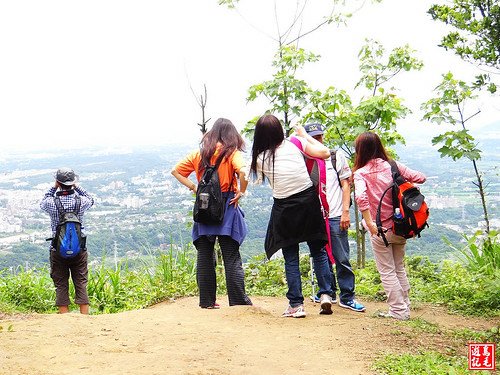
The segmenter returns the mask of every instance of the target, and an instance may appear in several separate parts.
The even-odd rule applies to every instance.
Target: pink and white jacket
[[[359,210],[362,211],[369,209],[372,219],[375,221],[377,209],[380,199],[384,191],[393,183],[390,164],[382,159],[378,158],[371,160],[363,167],[354,172],[355,195]],[[393,212],[392,203],[392,196],[389,191],[384,197],[381,207],[381,216],[382,226],[386,228],[392,227],[391,221]],[[396,162],[401,175],[407,180],[413,183],[425,183],[426,177],[423,173],[413,170],[398,162]]]

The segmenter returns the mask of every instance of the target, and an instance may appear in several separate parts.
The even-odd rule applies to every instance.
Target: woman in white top
[[[293,144],[285,139],[283,128],[279,120],[274,115],[264,115],[256,123],[252,148],[252,160],[250,171],[253,177],[261,183],[267,178],[272,188],[274,201],[265,241],[265,251],[269,258],[281,248],[285,262],[285,270],[288,287],[287,297],[289,301],[289,306],[282,316],[287,317],[305,317],[299,262],[299,243],[307,241],[313,260],[321,296],[321,314],[331,314],[331,275],[329,271],[327,255],[324,246],[327,242],[327,237],[319,199],[308,173],[301,151]],[[302,145],[304,152],[311,156],[324,159],[330,157],[329,149],[307,134],[302,127],[296,127],[296,134]]]

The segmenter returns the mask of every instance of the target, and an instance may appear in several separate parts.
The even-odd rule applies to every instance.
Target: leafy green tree
[[[433,145],[441,144],[439,151],[442,157],[450,157],[455,161],[464,157],[468,159],[472,162],[476,178],[474,184],[478,189],[482,205],[484,218],[486,225],[486,233],[490,233],[490,228],[487,208],[485,187],[483,179],[483,175],[478,168],[478,162],[481,157],[481,150],[478,148],[474,138],[470,133],[466,125],[473,117],[480,113],[480,110],[471,115],[466,114],[466,105],[477,97],[476,88],[463,81],[456,79],[451,72],[443,75],[443,80],[435,89],[437,96],[429,100],[421,106],[425,113],[423,119],[439,124],[443,123],[451,125],[456,129],[447,131],[433,138],[432,141]]]
[[[365,89],[368,94],[362,97],[358,104],[353,104],[352,100],[347,91],[338,89],[332,86],[323,91],[314,91],[311,96],[311,109],[304,118],[304,122],[314,120],[322,123],[327,127],[326,141],[331,145],[341,147],[349,157],[353,157],[354,153],[353,142],[360,133],[367,131],[376,131],[387,146],[392,146],[399,142],[404,144],[404,139],[397,131],[397,121],[410,113],[410,109],[403,104],[403,100],[396,95],[394,87],[385,88],[388,82],[403,71],[420,70],[423,65],[422,61],[413,56],[414,52],[408,45],[395,48],[387,55],[383,46],[378,42],[368,39],[359,52],[361,79],[355,84],[355,89]]]
[[[442,38],[441,46],[454,52],[463,59],[500,70],[500,5],[498,1],[494,0],[454,0],[448,5],[440,5],[436,4],[432,5],[428,12],[432,16],[433,20],[438,20],[454,27],[456,30],[449,33]]]
[[[291,130],[291,123],[296,117],[300,117],[302,111],[308,104],[311,90],[306,82],[296,77],[297,70],[301,69],[307,62],[314,62],[318,60],[319,56],[292,45],[280,47],[273,61],[273,66],[276,70],[272,79],[252,86],[249,89],[248,101],[252,101],[261,95],[265,96],[271,106],[266,111],[282,114],[286,133],[287,137]],[[247,124],[245,131],[247,134],[252,132],[254,127],[255,119]]]
[[[408,45],[395,48],[387,55],[383,46],[378,42],[368,39],[359,52],[361,78],[354,87],[366,90],[368,95],[362,97],[356,106],[346,91],[337,89],[333,86],[328,88],[324,92],[316,91],[311,94],[312,109],[304,118],[305,122],[313,120],[323,123],[327,129],[325,140],[331,146],[340,147],[349,157],[352,161],[354,154],[353,144],[356,137],[366,131],[373,131],[377,132],[386,146],[392,146],[399,142],[405,144],[404,138],[397,131],[397,121],[405,117],[411,111],[402,103],[402,99],[397,96],[393,87],[385,88],[388,82],[403,71],[420,70],[423,65],[422,61],[413,56],[414,52]],[[363,267],[365,263],[365,232],[359,226],[360,219],[359,214],[355,203],[355,212],[358,266]]]

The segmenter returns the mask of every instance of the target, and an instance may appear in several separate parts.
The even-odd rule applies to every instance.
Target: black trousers
[[[222,236],[217,236],[220,246],[222,254],[225,272],[227,292],[230,306],[237,305],[251,305],[252,303],[245,292],[244,277],[244,273],[238,242],[234,240],[229,236]],[[194,243],[197,250],[197,282],[200,294],[200,301],[199,305],[202,307],[210,307],[214,305],[216,300],[216,277],[214,251],[215,241],[206,236],[200,236]]]

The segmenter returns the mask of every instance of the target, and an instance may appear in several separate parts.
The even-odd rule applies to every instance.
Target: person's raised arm
[[[323,159],[326,159],[330,157],[330,150],[320,142],[312,137],[306,132],[302,126],[297,125],[294,128],[296,135],[305,139],[308,142],[304,146],[304,151],[307,155]]]

